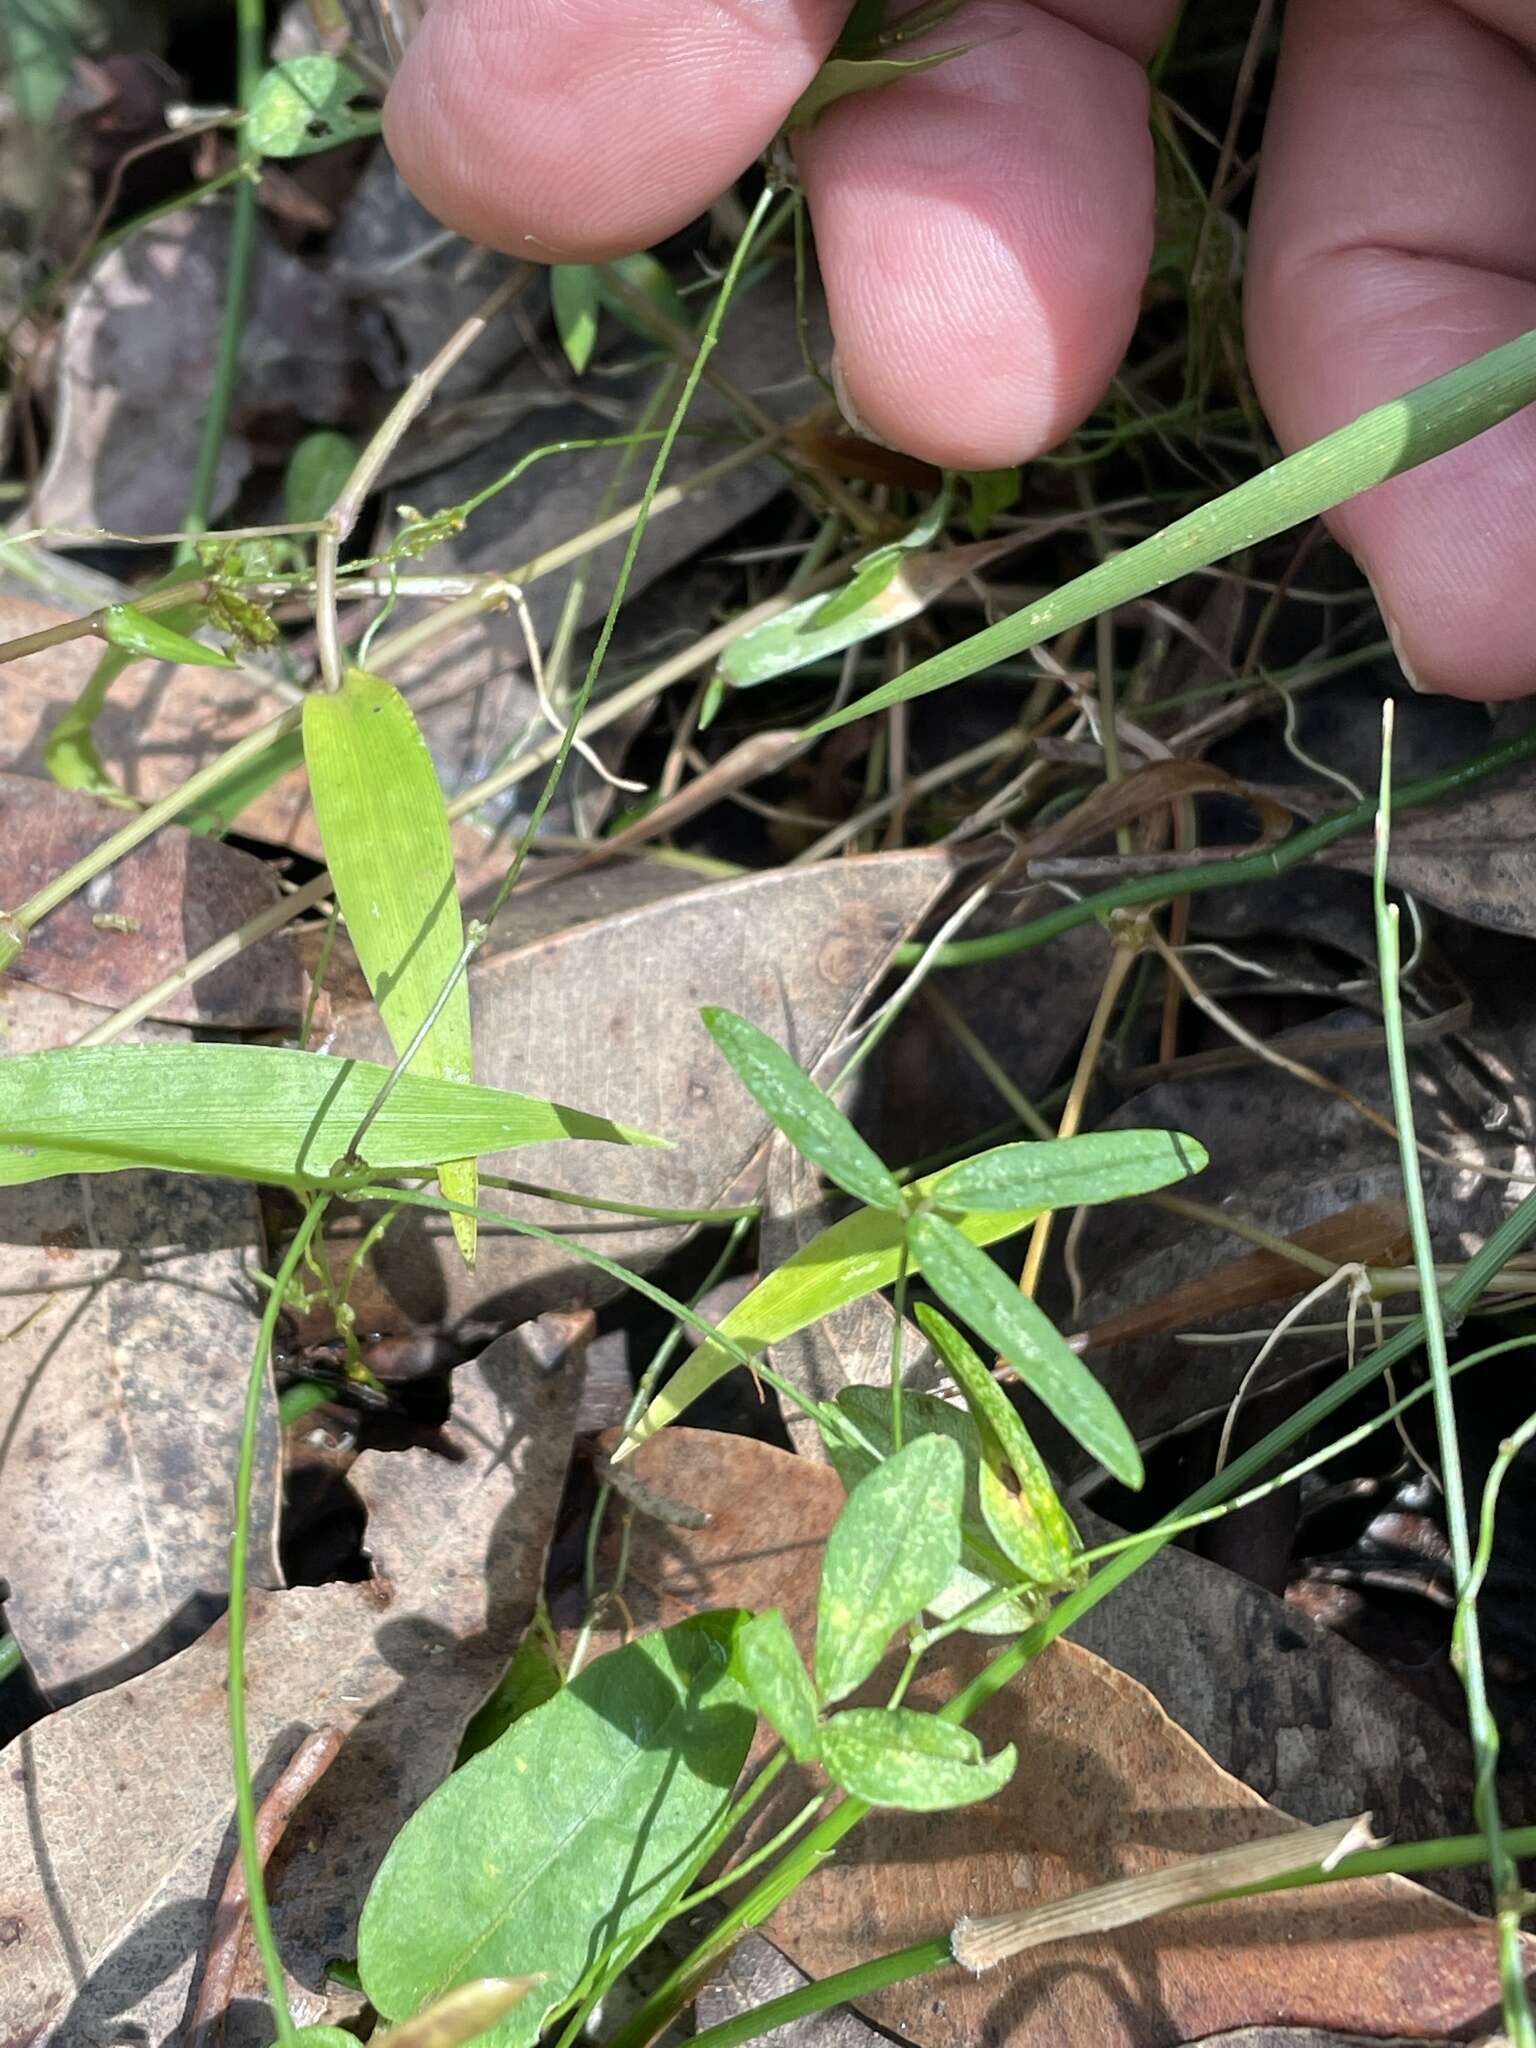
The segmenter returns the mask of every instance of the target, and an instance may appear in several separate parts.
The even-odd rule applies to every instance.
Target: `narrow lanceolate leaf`
[[[1112,1400],[1036,1305],[1009,1282],[997,1265],[943,1218],[926,1213],[912,1218],[908,1227],[913,1259],[944,1302],[1019,1372],[1021,1378],[1086,1450],[1127,1486],[1140,1486],[1143,1466],[1136,1444]]]
[[[967,1729],[903,1707],[880,1709],[849,1709],[829,1720],[824,1730],[822,1759],[829,1776],[847,1791],[868,1803],[917,1811],[938,1811],[966,1805],[992,1796],[1008,1782],[1016,1768],[1017,1752],[1011,1743],[990,1758],[984,1758],[979,1740]]]
[[[483,2048],[530,2048],[551,2008],[570,1993],[595,1954],[668,1906],[690,1880],[735,1784],[757,1722],[729,1670],[737,1612],[699,1616],[597,1659],[551,1700],[517,1722],[500,1741],[450,1776],[397,1835],[375,1879],[358,1926],[358,1961],[364,1989],[385,2018],[402,2019],[475,1977],[543,1975],[543,1985],[483,2037]]]
[[[828,1227],[752,1290],[721,1322],[719,1330],[752,1356],[865,1295],[892,1284],[900,1265],[904,1240],[904,1219],[890,1211],[866,1208]],[[740,1361],[734,1352],[712,1339],[701,1345],[659,1392],[613,1456],[619,1461],[679,1415]],[[963,1215],[956,1227],[973,1243],[988,1244],[1019,1232],[1041,1213],[1037,1207]],[[938,1175],[914,1183],[913,1195],[932,1194]]]
[[[946,1210],[997,1209],[1034,1204],[1045,1210],[1086,1206],[1151,1192],[1204,1169],[1209,1159],[1203,1147],[1190,1137],[1162,1130],[1132,1130],[1095,1133],[1046,1141],[1014,1143],[992,1149],[941,1173],[935,1183],[935,1201]]]
[[[978,1480],[979,1505],[989,1534],[1029,1584],[1046,1588],[1066,1586],[1073,1579],[1077,1538],[1047,1471],[1008,1396],[961,1333],[938,1312],[922,1304],[917,1310],[919,1324],[961,1389],[978,1434],[980,1457]]]
[[[888,1169],[832,1101],[774,1040],[740,1015],[711,1006],[701,1012],[705,1025],[731,1067],[773,1124],[838,1186],[874,1208],[896,1212],[902,1205],[901,1188]]]
[[[1190,572],[1307,520],[1486,431],[1536,400],[1536,330],[1532,330],[1370,411],[1060,587],[1035,603],[938,653],[810,728],[809,738],[922,694],[943,688],[1018,655],[1118,605],[1134,601]]]
[[[366,1135],[364,1163],[339,1176],[333,1171],[389,1071],[380,1065],[254,1045],[169,1045],[76,1047],[0,1060],[0,1186],[28,1183],[64,1173],[97,1173],[146,1166],[304,1188],[355,1184],[362,1178],[436,1167],[442,1162],[564,1137],[635,1145],[661,1142],[601,1118],[520,1094],[406,1073]]]
[[[225,652],[208,646],[173,627],[163,617],[123,604],[110,607],[103,615],[101,634],[113,648],[128,655],[184,665],[232,669],[238,666],[234,658]]]
[[[600,302],[599,281],[595,267],[584,264],[557,264],[550,270],[550,297],[558,338],[574,372],[579,375],[588,367],[597,338]]]
[[[870,1472],[854,1489],[827,1542],[821,1577],[815,1662],[816,1689],[829,1704],[847,1696],[875,1671],[895,1631],[916,1617],[945,1587],[959,1562],[965,1466],[958,1447],[946,1437],[924,1436],[908,1444]]]
[[[304,701],[303,734],[313,803],[342,916],[398,1057],[409,1047],[460,962],[464,944],[449,824],[435,765],[409,705],[393,684],[353,668],[339,692],[312,692]],[[412,1073],[466,1083],[474,1078],[468,979],[463,974],[411,1060]],[[447,1160],[438,1178],[445,1198],[473,1206],[478,1186],[474,1160]],[[475,1218],[455,1215],[452,1228],[466,1262],[474,1263]]]
[[[736,1673],[757,1710],[783,1740],[793,1757],[801,1763],[815,1761],[820,1749],[817,1700],[808,1675],[781,1610],[772,1609],[755,1617],[739,1631],[736,1646]]]

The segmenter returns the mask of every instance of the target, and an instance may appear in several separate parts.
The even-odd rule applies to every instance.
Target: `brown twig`
[[[244,1932],[249,1923],[248,1894],[241,1857],[234,1857],[213,1918],[204,1971],[186,2029],[186,2048],[212,2048],[222,2040],[225,2017],[233,1994]],[[257,1836],[262,1866],[270,1860],[296,1811],[335,1759],[345,1740],[342,1729],[327,1725],[309,1734],[301,1743],[263,1801],[257,1815]]]

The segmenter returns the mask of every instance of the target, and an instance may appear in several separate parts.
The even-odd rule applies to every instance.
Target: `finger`
[[[1536,325],[1536,44],[1529,7],[1512,0],[1291,0],[1253,222],[1247,310],[1249,356],[1280,441],[1292,448]],[[1407,672],[1422,686],[1487,699],[1536,690],[1536,412],[1527,410],[1484,436],[1339,508],[1330,521],[1370,575]]]
[[[966,468],[1001,467],[1061,441],[1097,402],[1123,354],[1137,315],[1153,235],[1153,165],[1143,61],[1172,10],[1169,0],[1078,0],[1053,12],[1015,0],[978,0],[927,43],[977,42],[968,54],[901,82],[838,102],[795,145],[811,206],[844,387],[858,416],[879,435],[935,463]]]
[[[727,187],[767,145],[837,37],[847,0],[434,0],[388,95],[384,124],[390,149],[412,190],[439,218],[486,245],[547,260],[594,260],[644,247],[681,227]]]

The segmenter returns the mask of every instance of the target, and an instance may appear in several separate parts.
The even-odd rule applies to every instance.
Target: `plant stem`
[[[292,2048],[298,2037],[289,2012],[285,1980],[268,1909],[257,1829],[257,1807],[250,1763],[245,1692],[246,1608],[252,1504],[256,1451],[270,1351],[276,1324],[289,1286],[323,1218],[327,1204],[323,1198],[309,1208],[275,1275],[264,1305],[248,1379],[235,1488],[235,1521],[231,1547],[227,1653],[228,1709],[240,1850],[246,1879],[250,1919],[273,2004],[280,2048]]]
[[[250,140],[249,121],[242,121],[237,132],[238,177],[232,199],[224,304],[213,379],[183,523],[189,537],[178,544],[174,559],[177,565],[195,556],[194,535],[207,531],[222,449],[237,379],[250,295],[252,262],[256,232],[260,155]],[[266,14],[264,0],[235,0],[237,79],[237,106],[247,112],[263,69]]]
[[[1391,762],[1394,708],[1390,698],[1383,708],[1381,773],[1373,888],[1384,1027],[1394,1115],[1397,1124],[1404,1193],[1419,1280],[1440,1462],[1440,1477],[1457,1594],[1451,1658],[1463,1685],[1474,1764],[1473,1810],[1483,1830],[1497,1916],[1504,2026],[1512,2048],[1536,2048],[1536,2025],[1526,1990],[1520,1926],[1522,1894],[1518,1871],[1504,1841],[1496,1781],[1499,1735],[1487,1694],[1476,1602],[1477,1585],[1459,1442],[1459,1432],[1414,1125],[1414,1112],[1400,991],[1399,911],[1386,897],[1392,799]]]
[[[1349,834],[1369,828],[1376,812],[1374,797],[1323,819],[1270,849],[1155,876],[1134,878],[1079,901],[1066,903],[1023,925],[975,939],[951,941],[939,949],[934,965],[956,967],[1007,957],[1036,946],[1118,909],[1132,908],[1219,887],[1273,879]],[[1536,755],[1535,728],[1449,769],[1401,786],[1394,799],[1398,812],[1454,794]],[[898,948],[894,964],[909,965],[922,955],[920,942]]]
[[[21,1668],[23,1661],[22,1651],[15,1637],[8,1632],[0,1632],[0,1682],[3,1682]]]
[[[850,1796],[835,1806],[785,1860],[738,1903],[712,1935],[678,1966],[611,2042],[608,2048],[644,2048],[658,2030],[693,1997],[715,1959],[745,1930],[760,1925],[870,1810],[866,1803]],[[1423,1342],[1424,1319],[1419,1315],[1176,1507],[1169,1523],[1201,1513],[1243,1491],[1275,1459]],[[1063,1597],[1045,1617],[999,1656],[940,1710],[940,1719],[963,1723],[1028,1665],[1046,1646],[1141,1568],[1170,1539],[1161,1528],[1147,1532],[1083,1585]],[[1487,1283],[1536,1233],[1536,1195],[1526,1196],[1443,1291],[1444,1306],[1458,1317],[1473,1305]]]
[[[943,1968],[958,1968],[951,1953],[951,1936],[946,1933],[812,1983],[694,2035],[692,2048],[738,2048],[792,2022],[868,1996],[888,1986]],[[1315,1867],[1214,1896],[1230,1899],[1393,1874],[1402,1875],[1468,1866],[1482,1860],[1485,1845],[1481,1836],[1467,1836],[1363,1851],[1343,1858],[1326,1870]],[[1513,1832],[1506,1839],[1511,1852],[1521,1856],[1536,1855],[1536,1826]]]

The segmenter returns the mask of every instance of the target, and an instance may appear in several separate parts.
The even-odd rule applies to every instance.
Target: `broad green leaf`
[[[1,45],[9,97],[19,120],[41,130],[53,121],[60,100],[72,74],[77,54],[87,47],[87,10],[83,0],[29,0],[29,4],[6,7]],[[35,151],[39,138],[30,138],[24,146]]]
[[[781,1610],[773,1609],[755,1617],[741,1628],[736,1639],[736,1669],[738,1677],[757,1710],[783,1740],[793,1757],[802,1763],[816,1760],[820,1745],[817,1700],[808,1675]]]
[[[307,434],[293,450],[283,480],[285,518],[294,525],[323,520],[346,484],[357,461],[358,449],[349,436],[324,428]]]
[[[995,1540],[980,1507],[980,1434],[969,1411],[941,1399],[909,1390],[903,1396],[903,1434],[909,1440],[925,1435],[942,1435],[955,1442],[964,1460],[965,1488],[963,1501],[961,1561],[942,1593],[929,1602],[927,1613],[946,1622],[999,1588],[1011,1588],[1010,1597],[989,1608],[967,1631],[983,1635],[1015,1635],[1035,1624],[1050,1604],[1038,1586],[1022,1586],[1018,1569]],[[892,1450],[891,1399],[887,1388],[853,1385],[840,1390],[835,1404],[858,1428],[879,1457],[846,1442],[828,1440],[828,1456],[849,1491]]]
[[[406,1824],[385,1857],[365,1903],[358,1934],[358,1962],[367,1994],[385,2018],[403,2019],[455,1986],[484,1975],[545,1974],[541,1990],[485,2036],[485,2048],[531,2048],[549,2010],[570,1993],[595,1953],[666,1907],[689,1876],[734,1788],[757,1722],[729,1669],[736,1612],[704,1614],[599,1658],[547,1703],[518,1721],[501,1740],[447,1779]]]
[[[228,653],[208,646],[175,629],[164,617],[148,613],[126,603],[109,607],[103,615],[101,634],[114,649],[133,657],[187,665],[231,669],[239,665]]]
[[[493,1693],[471,1718],[460,1744],[457,1761],[460,1766],[499,1740],[515,1722],[554,1696],[564,1683],[562,1672],[544,1636],[536,1628],[529,1631]]]
[[[829,1226],[751,1291],[720,1323],[720,1331],[753,1356],[865,1295],[894,1283],[904,1240],[904,1219],[888,1211],[864,1209]],[[673,1420],[738,1363],[734,1354],[710,1339],[696,1349],[653,1400],[614,1455],[621,1460]],[[988,1244],[1015,1234],[1042,1213],[1035,1207],[990,1214],[978,1212],[962,1217],[957,1228],[976,1244]],[[931,1194],[938,1175],[914,1183],[914,1195]]]
[[[736,1075],[776,1127],[838,1186],[872,1207],[892,1211],[901,1209],[902,1190],[883,1162],[831,1100],[774,1040],[743,1017],[722,1008],[708,1007],[701,1011],[703,1022]]]
[[[1045,1210],[1084,1206],[1151,1192],[1205,1168],[1209,1156],[1195,1140],[1177,1133],[1153,1129],[1104,1132],[1051,1140],[1013,1143],[992,1149],[941,1173],[935,1181],[935,1201],[946,1210],[995,1209],[1032,1203]]]
[[[963,472],[971,494],[967,516],[972,538],[979,541],[986,535],[994,518],[1017,502],[1022,492],[1022,472],[1018,466],[992,470]]]
[[[990,1535],[1028,1583],[1045,1588],[1063,1587],[1073,1580],[1076,1535],[1041,1459],[1006,1393],[959,1331],[936,1311],[924,1305],[917,1309],[918,1322],[960,1387],[977,1430],[981,1460],[978,1481],[979,1505]]]
[[[551,304],[558,337],[574,372],[579,376],[586,368],[591,358],[597,337],[601,299],[597,272],[593,266],[584,264],[562,264],[552,267],[550,274]]]
[[[823,1731],[823,1762],[829,1776],[844,1789],[871,1804],[917,1811],[937,1811],[965,1805],[990,1797],[1010,1780],[1018,1757],[1013,1743],[985,1760],[978,1740],[968,1729],[904,1707],[878,1709],[849,1709],[829,1720]]]
[[[822,1565],[815,1660],[816,1689],[828,1704],[845,1697],[865,1681],[880,1662],[893,1634],[923,1611],[944,1589],[960,1559],[965,1464],[956,1445],[944,1436],[920,1436],[876,1467],[854,1488],[828,1540]]]
[[[257,84],[246,119],[248,140],[255,150],[267,157],[292,158],[327,150],[343,142],[377,134],[382,124],[378,110],[364,104],[370,91],[363,79],[345,63],[326,54],[305,54],[288,59],[268,70]]]
[[[1136,1444],[1112,1400],[1034,1302],[1012,1285],[998,1268],[952,1224],[933,1214],[912,1216],[907,1228],[913,1259],[943,1301],[1004,1357],[1070,1433],[1122,1483],[1134,1487],[1142,1484],[1142,1462]]]
[[[151,1167],[306,1188],[355,1185],[371,1176],[434,1168],[443,1161],[563,1138],[650,1145],[661,1142],[599,1117],[507,1091],[434,1079],[407,1071],[366,1134],[363,1165],[337,1177],[334,1169],[390,1071],[378,1064],[259,1046],[168,1044],[74,1047],[0,1060],[0,1186],[25,1184],[68,1172],[91,1173]]]
[[[853,93],[884,87],[932,68],[967,52],[974,44],[965,44],[910,58],[833,58],[825,62],[791,111],[785,126],[791,132],[812,126],[828,106]]]
[[[313,804],[342,916],[398,1058],[410,1045],[460,961],[464,943],[449,822],[435,764],[407,701],[391,683],[352,668],[339,692],[313,691],[304,699],[303,736]],[[412,1059],[411,1072],[456,1081],[473,1080],[469,982],[463,973]],[[479,1185],[474,1159],[448,1161],[438,1176],[445,1198],[472,1206]],[[453,1216],[454,1236],[467,1264],[474,1264],[477,1225],[473,1216]]]

